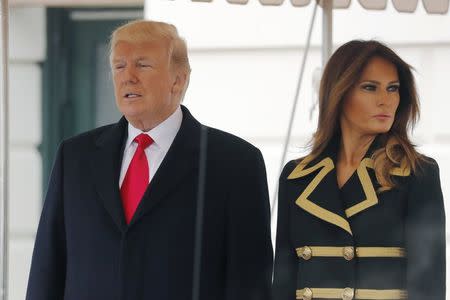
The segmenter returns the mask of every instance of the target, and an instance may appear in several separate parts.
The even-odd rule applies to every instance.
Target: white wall
[[[45,8],[10,8],[9,38],[10,46],[9,50],[10,90],[9,98],[10,104],[10,153],[9,176],[9,281],[8,287],[10,300],[24,300],[35,234],[41,209],[42,197],[42,168],[41,157],[37,149],[42,139],[42,118],[41,114],[42,106],[42,71],[39,64],[45,59],[46,41]]]

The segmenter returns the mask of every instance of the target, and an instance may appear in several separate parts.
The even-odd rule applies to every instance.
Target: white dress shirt
[[[128,136],[125,147],[122,162],[119,181],[119,188],[121,187],[127,170],[134,154],[137,148],[137,143],[134,141],[135,137],[142,133],[148,134],[154,141],[150,146],[145,149],[145,153],[149,164],[149,183],[151,181],[168,151],[174,139],[180,128],[182,120],[182,112],[180,106],[174,111],[174,113],[156,127],[147,132],[144,132],[132,126],[131,123],[128,123]]]

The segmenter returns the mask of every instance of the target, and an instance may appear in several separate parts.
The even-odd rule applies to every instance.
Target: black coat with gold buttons
[[[291,161],[285,167],[280,178],[277,234],[273,289],[274,300],[315,299],[428,299],[445,300],[445,214],[437,164],[430,159],[423,163],[420,173],[412,174],[407,168],[397,168],[392,171],[398,186],[391,190],[378,193],[379,185],[374,174],[373,161],[367,154],[355,172],[339,190],[337,183],[335,163],[335,153],[327,151],[313,160],[308,157],[300,161]]]

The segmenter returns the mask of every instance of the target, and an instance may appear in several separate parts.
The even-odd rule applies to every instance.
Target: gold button
[[[302,299],[305,300],[311,300],[313,295],[312,290],[309,288],[304,288],[303,290]]]
[[[344,247],[343,250],[343,255],[345,259],[349,261],[353,259],[355,254],[354,247],[348,246],[349,247]]]
[[[342,299],[345,300],[352,300],[354,297],[354,290],[351,288],[347,288],[349,287],[345,288],[342,295]]]
[[[312,256],[312,251],[310,247],[306,246],[305,245],[302,249],[301,253],[301,257],[305,260],[309,260]]]

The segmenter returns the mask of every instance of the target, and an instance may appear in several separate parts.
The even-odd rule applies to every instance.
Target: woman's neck
[[[374,139],[375,139],[376,135],[365,135],[359,134],[355,132],[347,132],[343,131],[341,135],[340,146],[339,145],[338,158],[337,156],[338,163],[349,166],[358,166],[361,160],[362,160]]]

